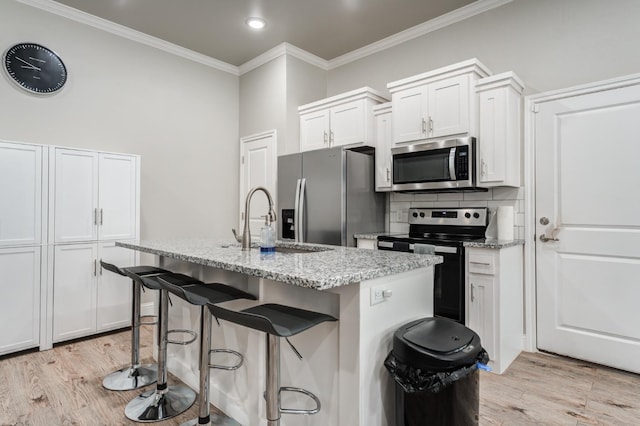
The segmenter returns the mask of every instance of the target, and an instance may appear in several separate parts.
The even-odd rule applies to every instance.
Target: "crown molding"
[[[207,66],[238,76],[248,72],[282,55],[290,55],[326,71],[339,67],[395,46],[508,3],[514,0],[478,0],[468,5],[363,47],[330,60],[326,60],[310,53],[289,43],[285,42],[244,63],[238,67],[208,56],[112,22],[78,10],[51,0],[14,0],[16,1],[90,26],[130,40],[135,41]]]
[[[276,58],[283,55],[287,55],[295,57],[303,61],[327,71],[328,69],[328,61],[310,53],[287,42],[283,42],[275,47],[252,59],[239,66],[239,74],[241,75],[259,67]]]
[[[239,69],[238,67],[191,50],[129,28],[50,0],[14,0],[16,1],[51,13],[122,37],[184,58],[234,75],[239,75]]]
[[[335,58],[328,61],[328,69],[330,70],[379,52],[445,27],[469,18],[511,2],[513,0],[478,0],[468,5],[393,35]]]

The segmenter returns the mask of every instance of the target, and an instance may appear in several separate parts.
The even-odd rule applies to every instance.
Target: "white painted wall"
[[[637,21],[640,14],[640,2],[636,0],[617,0],[613,2],[598,0],[514,0],[513,2],[373,55],[329,71],[327,96],[331,96],[366,85],[385,92],[388,82],[475,57],[484,63],[495,73],[512,70],[520,76],[527,86],[526,94],[552,90],[638,72],[640,68],[640,55],[636,54],[640,31]]]
[[[263,132],[270,129],[277,129],[278,135],[278,155],[283,155],[299,152],[299,117],[297,109],[300,105],[324,98],[326,91],[326,71],[291,56],[283,55],[260,66],[240,76],[240,133],[241,137]]]
[[[238,164],[239,148],[238,144],[239,82],[238,77],[11,0],[0,0],[0,50],[4,50],[16,43],[28,41],[43,44],[60,54],[68,69],[68,83],[57,95],[42,97],[29,94],[11,83],[4,73],[0,80],[0,139],[139,154],[142,158],[141,189],[141,238],[160,238],[176,236],[229,236],[237,216]]]

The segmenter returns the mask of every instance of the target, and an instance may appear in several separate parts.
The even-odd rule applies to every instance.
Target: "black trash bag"
[[[478,354],[474,363],[470,365],[461,367],[452,371],[431,371],[425,370],[408,365],[397,359],[391,351],[385,360],[384,365],[396,381],[403,389],[407,393],[416,393],[420,392],[437,393],[448,386],[470,374],[478,368],[477,363],[486,364],[489,360],[489,356],[483,348]]]

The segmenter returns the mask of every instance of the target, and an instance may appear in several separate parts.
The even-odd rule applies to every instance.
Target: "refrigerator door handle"
[[[302,177],[300,185],[300,194],[298,215],[297,219],[298,223],[296,227],[298,237],[297,242],[304,243],[304,222],[303,224],[304,212],[305,197],[306,189],[306,179]]]
[[[296,191],[294,205],[294,241],[299,243],[299,229],[300,223],[298,222],[299,218],[300,195],[300,191],[301,179],[297,179],[296,187]]]

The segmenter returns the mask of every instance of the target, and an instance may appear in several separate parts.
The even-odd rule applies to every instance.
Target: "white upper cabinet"
[[[391,156],[392,134],[392,110],[391,103],[384,103],[374,107],[374,139],[376,147],[375,156],[375,179],[376,191],[391,191]],[[360,244],[360,239],[357,243]]]
[[[110,154],[71,149],[55,148],[52,165],[54,171],[54,180],[51,184],[53,197],[53,213],[51,217],[50,227],[53,231],[53,241],[58,243],[122,239],[132,239],[137,237],[138,194],[138,168],[139,160],[136,155]]]
[[[132,239],[136,237],[137,194],[138,190],[137,179],[137,158],[133,156],[114,154],[101,154],[99,158],[98,220],[99,228],[98,236],[100,240]]]
[[[386,101],[379,93],[368,87],[359,89],[298,107],[300,122],[300,151],[305,151],[336,146],[373,146],[373,106]]]
[[[521,178],[521,135],[522,93],[525,85],[512,71],[479,80],[476,87],[479,99],[479,153],[477,157],[478,183],[482,187],[505,186],[520,187]]]
[[[0,142],[0,201],[0,246],[37,245],[42,243],[42,219],[43,177],[42,170],[43,146],[16,143]]]
[[[475,116],[477,109],[477,100],[472,90],[477,80],[490,74],[489,70],[476,59],[473,59],[398,81],[392,82],[387,85],[392,95],[393,115],[393,143],[400,143],[410,142],[433,138],[442,138],[455,135],[475,135]]]

